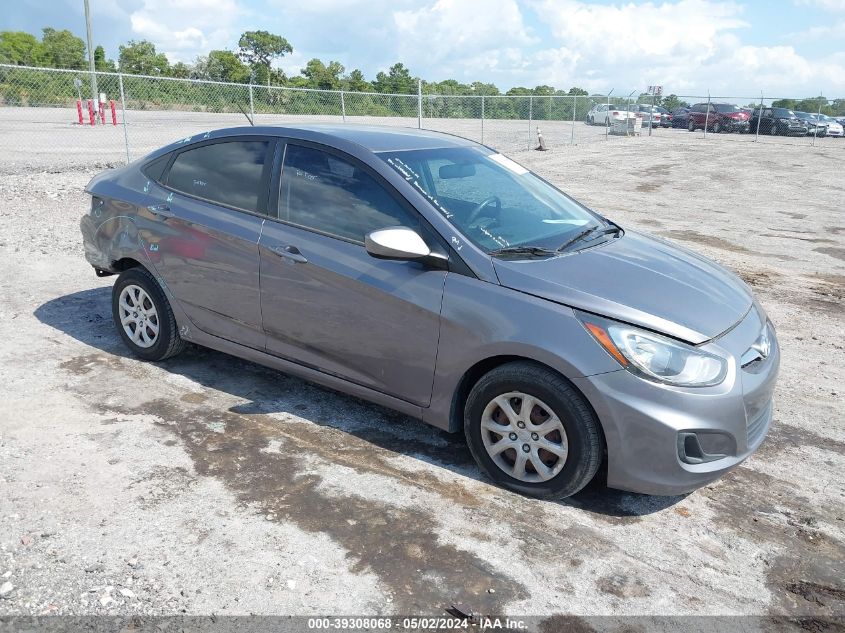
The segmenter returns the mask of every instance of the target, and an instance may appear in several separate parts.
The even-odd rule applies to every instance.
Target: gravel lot
[[[539,630],[558,630],[561,615],[785,615],[803,619],[801,625],[820,631],[826,617],[845,615],[845,388],[843,287],[845,283],[845,139],[758,144],[663,129],[655,137],[552,147],[550,152],[510,152],[513,157],[616,221],[680,241],[732,268],[754,287],[779,332],[783,355],[773,430],[758,454],[722,480],[685,497],[651,497],[606,490],[598,482],[567,502],[536,502],[498,489],[478,473],[460,436],[451,436],[400,415],[219,353],[197,349],[157,366],[129,358],[110,323],[110,279],[97,279],[83,258],[77,220],[89,204],[81,189],[93,174],[121,160],[120,150],[93,153],[76,128],[31,125],[0,108],[0,250],[4,263],[0,290],[0,614],[441,614],[451,603],[464,603],[477,612],[540,615]],[[158,122],[159,142],[194,132],[194,122],[164,129]],[[33,143],[17,141],[21,129],[31,129]],[[596,131],[578,123],[579,135]]]

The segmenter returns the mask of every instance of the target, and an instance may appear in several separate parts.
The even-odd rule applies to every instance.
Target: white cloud
[[[231,48],[238,35],[232,29],[235,23],[246,11],[234,0],[143,0],[142,6],[130,13],[129,17],[133,36],[142,39],[147,39],[156,44],[158,50],[165,53],[171,62],[181,61],[192,62],[196,56],[217,48]]]
[[[837,12],[845,11],[845,0],[797,0],[796,4],[800,6],[814,6],[828,11]]]

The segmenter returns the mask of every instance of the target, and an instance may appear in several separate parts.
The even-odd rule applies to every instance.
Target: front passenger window
[[[363,244],[366,233],[390,226],[403,226],[418,229],[418,222],[415,216],[403,206],[363,168],[329,153],[313,148],[288,144],[286,148],[281,181],[278,215],[279,220]]]

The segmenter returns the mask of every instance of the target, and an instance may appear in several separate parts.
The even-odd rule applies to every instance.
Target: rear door
[[[420,263],[377,260],[364,249],[364,236],[371,231],[389,226],[407,226],[419,231],[432,247],[442,248],[438,238],[432,234],[414,209],[362,162],[324,146],[290,141],[284,151],[276,218],[266,222],[259,244],[261,272],[261,308],[269,352],[421,406],[429,405],[438,344],[441,303],[446,271],[430,269]]]
[[[153,252],[156,269],[195,327],[207,333],[259,349],[265,346],[260,314],[258,242],[267,209],[270,171],[275,140],[251,136],[222,139],[189,146],[176,153],[162,179],[164,187],[169,191],[166,201],[152,210],[161,218],[160,233],[149,249]]]

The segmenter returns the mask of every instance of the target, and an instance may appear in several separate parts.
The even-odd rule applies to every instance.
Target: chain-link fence
[[[216,128],[246,125],[269,125],[296,122],[351,123],[419,127],[464,136],[508,153],[537,147],[539,131],[547,148],[553,150],[619,137],[644,136],[675,140],[683,138],[791,144],[845,148],[845,141],[837,142],[843,128],[834,115],[845,116],[845,100],[736,97],[679,96],[671,109],[650,106],[629,97],[593,95],[476,95],[388,94],[254,85],[95,72],[100,98],[92,99],[89,72],[0,65],[0,151],[28,160],[52,162],[118,162],[137,158],[167,143]]]

